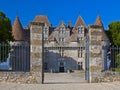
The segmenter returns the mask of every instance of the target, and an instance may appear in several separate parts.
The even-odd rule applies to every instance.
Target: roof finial
[[[80,11],[79,10],[78,15],[80,15]]]
[[[18,18],[18,8],[16,11],[16,15]]]
[[[78,16],[80,16],[80,11],[78,11]]]
[[[100,16],[100,10],[98,8],[98,16]]]

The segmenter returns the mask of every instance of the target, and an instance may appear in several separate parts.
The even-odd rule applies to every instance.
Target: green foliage
[[[7,18],[3,12],[0,12],[0,43],[3,42],[5,42],[13,40],[12,33],[12,29],[11,20],[10,22],[9,18]]]
[[[113,22],[109,24],[109,30],[106,31],[107,34],[113,45],[118,46],[120,46],[120,22]]]
[[[116,72],[120,72],[120,52],[119,54],[116,50],[115,61],[115,70]]]
[[[120,68],[115,68],[116,73],[117,72],[120,72]]]
[[[118,54],[117,54],[115,58],[116,66],[118,68],[120,68],[120,53]]]
[[[0,46],[0,62],[2,62],[6,61],[7,58],[10,50],[10,46],[9,43],[1,43]]]
[[[13,41],[12,32],[12,27],[10,19],[6,17],[6,15],[2,12],[0,10],[0,43],[4,43],[6,46],[4,46],[1,44],[0,47],[0,60],[1,62],[5,61],[8,56],[9,52],[9,50],[7,46],[7,44],[9,46],[8,40],[9,41]]]
[[[110,40],[112,44],[112,45],[116,46],[120,46],[120,22],[113,22],[108,25],[109,26],[109,30],[106,30],[106,33]],[[113,66],[111,66],[115,68],[115,71],[120,71],[120,53],[118,51],[114,50],[115,51],[111,51],[111,56],[112,54],[111,59],[112,61],[111,62]],[[115,53],[112,53],[113,52]],[[115,57],[115,58],[114,59],[114,57]]]

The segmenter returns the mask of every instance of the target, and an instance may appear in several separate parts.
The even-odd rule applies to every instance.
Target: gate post
[[[89,46],[89,36],[87,34],[86,39],[86,54],[85,67],[85,79],[90,83],[91,83],[91,79],[90,68],[90,55],[89,51],[90,53]]]
[[[44,77],[43,68],[43,29],[44,23],[36,22],[31,22],[30,25],[30,48],[31,46],[30,53],[30,71],[33,75],[34,74],[35,79],[36,83],[43,83],[44,79],[43,81]]]

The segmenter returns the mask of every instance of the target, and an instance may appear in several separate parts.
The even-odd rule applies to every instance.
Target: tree
[[[3,42],[5,42],[13,40],[12,33],[12,27],[10,19],[6,17],[6,15],[2,12],[0,12],[0,43]]]
[[[106,33],[108,36],[113,46],[114,44],[115,48],[114,46],[113,50],[111,50],[111,58],[112,68],[115,68],[115,71],[120,71],[120,52],[118,52],[118,47],[116,47],[116,46],[120,46],[120,22],[113,22],[108,25],[109,26],[109,30],[106,31]]]
[[[109,30],[106,31],[107,34],[112,44],[116,46],[120,46],[120,22],[113,22],[108,25],[109,26]]]
[[[6,16],[3,12],[0,11],[0,62],[1,62],[5,61],[8,56],[9,51],[10,49],[8,40],[9,41],[13,41],[12,32],[12,27],[10,19],[7,17]],[[4,44],[4,45],[1,44],[5,43]]]

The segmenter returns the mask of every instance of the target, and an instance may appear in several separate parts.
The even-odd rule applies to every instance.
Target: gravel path
[[[85,74],[83,73],[45,73],[44,76],[45,76],[44,81],[45,84],[61,84],[74,83],[86,83],[87,81],[85,79]]]
[[[116,82],[118,83],[94,83],[90,84],[86,83],[80,84],[14,84],[4,83],[0,83],[0,90],[120,90],[120,82]]]

